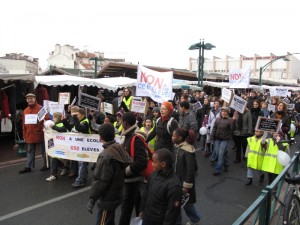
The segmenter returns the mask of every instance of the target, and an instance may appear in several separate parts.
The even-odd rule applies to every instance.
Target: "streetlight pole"
[[[192,50],[199,49],[198,67],[198,87],[203,87],[204,67],[204,50],[212,50],[210,49],[215,48],[215,46],[209,43],[206,43],[205,45],[204,39],[200,39],[200,42],[192,45],[189,48],[189,50]]]
[[[95,61],[94,68],[94,78],[97,78],[97,62],[100,61],[100,58],[96,57],[88,59],[90,60],[94,60]]]

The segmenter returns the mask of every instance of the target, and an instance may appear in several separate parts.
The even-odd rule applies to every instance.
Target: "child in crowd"
[[[151,175],[145,188],[140,210],[141,210],[140,216],[143,220],[143,225],[169,225],[176,224],[176,222],[180,213],[181,201],[182,194],[180,182],[178,178],[174,173],[173,163],[173,157],[171,151],[163,148],[158,150],[154,152],[152,159],[153,159],[153,167],[154,171]]]
[[[195,153],[195,149],[192,143],[194,142],[196,137],[194,133],[185,129],[181,128],[177,128],[173,133],[172,140],[174,144],[175,165],[174,166],[175,173],[178,177],[182,185],[182,190],[184,194],[189,193],[189,199],[187,203],[183,207],[186,213],[190,220],[187,224],[198,224],[201,219],[200,212],[195,208],[196,198],[195,177],[195,173],[197,170],[197,165]],[[181,215],[177,223],[181,225]]]
[[[122,124],[122,120],[121,120],[123,113],[124,112],[120,111],[116,113],[116,121],[114,123],[114,127],[118,130],[117,134],[120,135],[123,130]]]
[[[140,128],[140,131],[144,132],[148,137],[148,134],[152,131],[154,127],[153,122],[151,118],[146,118],[144,122],[144,126]],[[155,142],[155,138],[154,138],[148,142],[149,149],[152,151],[154,151]]]
[[[87,205],[87,209],[92,213],[93,208],[96,202],[99,209],[96,224],[115,224],[114,220],[115,218],[115,209],[121,204],[122,200],[122,191],[124,183],[124,179],[125,169],[131,162],[131,158],[119,143],[116,143],[114,139],[115,137],[115,130],[112,124],[102,124],[99,129],[100,140],[103,144],[104,150],[99,154],[94,172],[92,185],[91,190],[90,199]]]
[[[265,149],[263,148],[262,143],[263,131],[255,130],[255,135],[251,137],[247,138],[247,143],[248,143],[246,151],[247,163],[247,180],[245,184],[246,185],[251,185],[254,174],[253,175],[253,170],[258,170],[259,174],[259,185],[262,186],[264,181],[264,174],[261,170],[262,165],[264,158],[265,153]]]
[[[52,181],[56,180],[58,176],[57,177],[58,168],[60,167],[64,169],[64,165],[63,161],[62,161],[58,158],[53,157],[51,161],[51,173],[50,177],[47,178],[46,181]],[[67,132],[67,130],[63,123],[62,122],[62,114],[58,112],[55,112],[53,115],[53,120],[55,124],[54,125],[50,125],[52,129],[58,132]]]

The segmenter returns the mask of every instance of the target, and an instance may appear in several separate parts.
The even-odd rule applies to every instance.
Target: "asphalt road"
[[[0,225],[80,225],[95,224],[96,214],[96,207],[92,216],[86,209],[86,205],[88,200],[90,185],[80,189],[73,189],[71,185],[74,180],[64,176],[53,182],[48,182],[44,180],[50,175],[50,171],[40,172],[41,161],[37,161],[37,166],[36,170],[30,173],[18,175],[18,171],[24,167],[24,164],[14,165],[0,168]],[[251,204],[259,195],[262,189],[258,184],[258,176],[256,173],[252,186],[243,185],[246,180],[246,172],[245,163],[236,164],[230,163],[229,171],[219,176],[212,176],[213,169],[208,158],[203,158],[203,151],[197,151],[197,158],[199,170],[196,180],[197,200],[197,206],[201,213],[202,219],[200,224],[211,225],[223,225],[232,224]],[[230,148],[229,153],[230,162],[233,162],[236,153]],[[118,207],[116,214],[116,223],[118,223],[120,212]],[[183,212],[183,224],[189,221]],[[297,144],[290,148],[296,149]],[[89,177],[93,173],[89,170]],[[265,186],[268,181],[265,180]]]

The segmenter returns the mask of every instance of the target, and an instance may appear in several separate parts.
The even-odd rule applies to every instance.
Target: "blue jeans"
[[[218,149],[218,162],[215,168],[215,171],[221,173],[223,166],[228,166],[227,153],[227,149],[229,142],[229,140],[222,140],[216,139],[214,145],[214,149]]]
[[[196,208],[194,203],[186,203],[186,204],[183,208],[187,216],[192,223],[196,223],[200,221],[201,220],[201,216],[199,210],[197,209]],[[177,224],[182,224],[182,219],[181,212],[177,220]]]
[[[87,169],[88,163],[86,162],[79,161],[78,164],[78,177],[76,178],[76,182],[85,182],[87,181],[88,173],[88,167]]]
[[[216,161],[218,157],[219,151],[219,149],[215,148],[215,144],[211,143],[212,154],[210,160],[212,161]]]
[[[44,142],[39,142],[41,143],[30,143],[28,144],[27,159],[26,167],[29,168],[33,169],[35,166],[35,151],[37,147],[39,147],[41,152],[42,157],[44,161],[44,165],[46,165],[46,159],[45,150],[45,146]]]

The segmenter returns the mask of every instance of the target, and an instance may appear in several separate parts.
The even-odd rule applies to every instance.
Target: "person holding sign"
[[[44,171],[50,169],[46,165],[46,159],[44,139],[44,135],[43,128],[44,128],[43,121],[38,121],[38,113],[41,109],[43,107],[36,102],[36,97],[33,93],[26,94],[26,99],[28,106],[24,111],[23,116],[23,136],[24,140],[27,144],[28,148],[27,153],[27,160],[25,168],[18,173],[21,174],[29,172],[35,167],[35,152],[36,148],[40,148],[40,149],[44,163],[40,171]],[[46,120],[50,119],[49,115],[47,114],[44,119]]]

